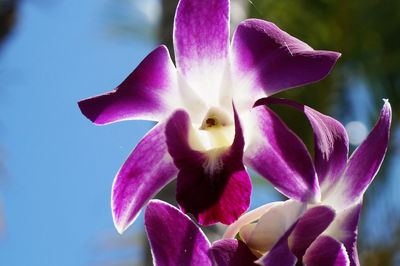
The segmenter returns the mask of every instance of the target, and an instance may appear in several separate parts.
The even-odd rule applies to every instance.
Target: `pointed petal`
[[[324,204],[332,205],[339,211],[359,201],[362,197],[365,191],[377,173],[384,158],[388,145],[392,111],[389,103],[386,99],[380,114],[379,118],[375,126],[366,139],[355,151],[351,157],[343,174],[324,200]]]
[[[255,221],[260,219],[261,215],[262,217],[266,211],[272,207],[277,205],[281,203],[282,202],[271,202],[247,213],[243,215],[236,221],[229,226],[226,230],[223,236],[223,239],[234,238],[236,238],[235,237],[242,227]]]
[[[258,265],[253,262],[257,260],[257,258],[242,241],[234,239],[223,239],[225,240],[215,241],[209,251],[210,256],[214,259],[215,263],[219,266],[240,266],[247,265],[245,266]]]
[[[294,230],[289,238],[289,245],[290,249],[300,262],[308,247],[311,245],[311,244],[331,223],[335,217],[335,212],[331,208],[324,206],[318,206],[308,210],[299,220]]]
[[[256,224],[249,224],[248,226],[255,227],[246,234],[242,234],[242,230],[240,231],[240,235],[249,248],[256,250],[262,253],[268,252],[285,233],[304,213],[306,209],[306,204],[304,203],[293,200],[287,200],[276,205],[268,209],[259,220]],[[241,229],[247,229],[245,227]]]
[[[244,158],[245,164],[272,183],[275,188],[287,196],[300,201],[313,202],[318,202],[320,199],[320,192],[317,178],[311,158],[304,144],[282,121],[277,115],[265,106],[258,106],[253,109],[251,114],[254,121],[247,127],[249,138],[247,141],[247,147],[245,151]]]
[[[357,248],[358,223],[359,221],[362,204],[362,201],[352,206],[347,208],[337,214],[335,219],[324,233],[334,238],[344,244],[350,261],[350,266],[360,266],[359,262]]]
[[[250,204],[251,182],[242,162],[244,141],[241,126],[235,110],[235,135],[232,146],[219,148],[204,152],[194,150],[190,147],[189,140],[189,133],[191,125],[190,119],[185,111],[180,110],[174,113],[168,121],[166,128],[166,135],[168,148],[169,152],[173,158],[175,164],[179,169],[177,184],[177,200],[181,208],[185,212],[192,213],[198,222],[203,225],[208,225],[220,222],[226,224],[230,224],[246,211]]]
[[[100,125],[130,119],[139,119],[159,121],[170,113],[177,98],[177,83],[176,70],[170,58],[168,50],[165,46],[160,46],[149,54],[129,76],[126,80],[119,85],[116,89],[108,93],[81,100],[78,104],[83,114],[94,123]]]
[[[344,247],[343,244],[328,236],[320,236],[315,240],[306,252],[305,256],[303,257],[303,261],[305,265],[312,266],[318,266],[322,265],[331,266],[342,266],[349,265],[349,261],[348,256]]]
[[[193,266],[202,265],[213,265],[207,254],[210,245],[207,239],[203,233],[189,218],[174,207],[164,202],[157,200],[152,200],[147,207],[145,213],[145,227],[151,246],[154,263],[156,265],[164,265],[168,266],[183,265]]]
[[[336,181],[341,174],[347,163],[348,155],[348,137],[345,129],[341,123],[331,117],[324,115],[309,107],[299,103],[287,99],[279,98],[269,97],[258,100],[255,105],[268,104],[275,104],[293,107],[304,113],[310,121],[314,135],[314,162],[316,171],[318,175],[318,179],[321,189],[321,194],[324,195]]]
[[[272,249],[258,260],[257,263],[264,266],[277,266],[275,265],[284,266],[293,266],[296,264],[297,260],[296,256],[290,251],[288,243],[288,238],[291,233],[295,229],[296,221],[285,233],[277,242]]]
[[[198,0],[181,0],[177,8],[174,27],[174,44],[176,61],[178,70],[183,74],[190,86],[203,96],[203,99],[208,99],[210,95],[214,95],[219,88],[228,55],[229,43],[229,0],[210,0],[206,1]]]
[[[121,233],[135,220],[141,209],[147,201],[176,176],[177,170],[173,163],[172,159],[168,153],[165,140],[164,129],[164,123],[159,123],[141,140],[119,171],[115,178],[112,189],[112,201],[111,203],[114,223],[118,231]]]
[[[340,55],[339,53],[327,51],[316,51],[303,42],[293,37],[281,30],[274,24],[266,21],[255,19],[250,19],[242,22],[238,27],[233,37],[232,50],[232,57],[233,77],[237,79],[237,82],[244,81],[242,88],[247,93],[254,96],[254,101],[258,98],[265,97],[286,89],[311,83],[323,79],[330,71]]]

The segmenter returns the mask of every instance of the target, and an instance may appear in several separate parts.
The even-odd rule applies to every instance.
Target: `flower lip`
[[[170,118],[167,123],[165,133],[169,153],[172,157],[176,166],[179,170],[177,181],[177,189],[176,198],[181,208],[185,212],[192,213],[196,220],[203,225],[209,225],[218,222],[226,224],[230,224],[246,211],[250,203],[251,186],[251,182],[242,161],[243,154],[244,140],[242,128],[235,108],[233,106],[234,119],[235,123],[231,126],[218,128],[214,130],[198,130],[195,132],[189,114],[182,110],[176,111]],[[226,145],[222,142],[216,143],[222,145],[218,147],[213,146],[209,149],[197,150],[192,145],[196,136],[190,136],[192,132],[199,133],[203,133],[216,137],[221,137],[222,141],[225,129],[229,130],[233,129],[233,134],[232,143]],[[218,134],[213,136],[213,133]],[[215,138],[218,141],[221,139]]]

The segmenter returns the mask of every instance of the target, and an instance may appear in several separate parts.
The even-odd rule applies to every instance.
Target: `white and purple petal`
[[[264,104],[269,105],[273,104],[289,106],[295,108],[304,113],[309,120],[313,130],[314,136],[314,163],[316,171],[318,175],[318,179],[321,189],[321,194],[324,195],[336,181],[340,176],[347,163],[348,153],[348,137],[345,129],[340,122],[328,116],[324,115],[309,107],[304,105],[287,99],[271,97],[258,100],[255,105],[259,105]]]
[[[345,248],[342,243],[329,236],[319,236],[311,245],[307,250],[303,258],[304,264],[308,266],[318,266],[322,265],[327,266],[345,266],[349,265],[349,259]]]
[[[225,239],[214,242],[212,246],[209,251],[210,256],[218,266],[244,266],[242,265],[251,266],[256,266],[255,262],[257,258],[250,250],[246,245],[246,244],[239,240],[233,239]]]
[[[291,252],[288,243],[288,239],[290,235],[296,226],[297,222],[295,222],[281,237],[276,243],[271,250],[260,258],[257,263],[264,266],[274,266],[278,265],[283,266],[293,266],[296,264],[297,260],[296,256]]]
[[[335,211],[328,207],[324,206],[318,206],[310,209],[299,219],[294,229],[289,238],[289,246],[291,251],[298,259],[298,261],[302,261],[302,258],[305,253],[307,249],[311,244],[331,223],[335,217]]]
[[[239,233],[241,238],[247,245],[250,249],[256,250],[262,254],[269,251],[286,231],[303,215],[306,209],[306,204],[292,199],[286,201],[277,203],[267,210],[260,218],[257,223],[251,223],[242,227]]]
[[[178,5],[175,18],[174,31],[174,43],[176,63],[178,71],[182,74],[190,86],[205,99],[212,101],[213,99],[217,100],[217,97],[210,98],[210,95],[215,95],[220,86],[225,68],[229,50],[229,0],[213,0],[203,1],[181,0]]]
[[[165,127],[163,123],[159,123],[151,130],[147,134],[139,143],[130,155],[117,174],[112,187],[112,199],[111,204],[114,223],[118,231],[122,233],[136,218],[144,204],[150,199],[163,187],[169,182],[176,177],[177,170],[170,155],[168,153],[164,131]]]
[[[177,184],[176,198],[182,210],[185,212],[193,214],[197,221],[203,225],[208,225],[220,222],[226,224],[231,224],[242,214],[248,209],[250,202],[251,186],[251,182],[242,162],[244,142],[242,130],[236,111],[234,111],[235,117],[235,136],[232,145],[228,147],[221,147],[206,151],[194,150],[190,145],[189,137],[191,128],[191,123],[188,114],[182,110],[177,110],[169,119],[166,126],[166,139],[169,152],[173,158],[175,164],[179,170]]]
[[[148,205],[145,212],[145,227],[150,242],[154,263],[155,265],[166,266],[186,265],[190,266],[205,265],[213,265],[208,255],[210,244],[201,230],[193,223],[191,219],[174,207],[164,202],[157,200],[152,200]]]
[[[392,113],[390,104],[386,99],[378,120],[371,132],[361,145],[356,149],[349,160],[347,165],[343,173],[332,188],[324,195],[325,199],[323,199],[324,203],[334,206],[338,211],[352,205],[361,199],[365,191],[374,178],[380,167],[385,155],[388,145]]]
[[[165,46],[160,46],[149,54],[129,76],[114,90],[110,92],[79,101],[78,104],[83,114],[94,123],[101,125],[129,119],[138,119],[159,121],[169,115],[178,102],[179,97],[178,92],[176,70],[170,58],[168,50]]]
[[[344,244],[350,261],[350,266],[360,266],[359,262],[357,248],[358,223],[359,221],[362,204],[362,201],[356,204],[345,209],[337,214],[335,219],[330,225],[324,233],[334,238]]]
[[[282,202],[272,202],[246,213],[228,227],[225,231],[224,236],[223,234],[223,239],[235,238],[235,237],[242,227],[255,221],[260,219],[260,217],[264,215],[266,212],[268,210],[274,206],[278,205]]]
[[[254,96],[254,101],[258,98],[265,97],[286,89],[311,83],[323,79],[330,71],[340,55],[339,53],[327,51],[316,51],[303,42],[291,36],[280,29],[274,23],[256,19],[250,19],[242,22],[238,27],[234,35],[232,45],[232,75],[236,82],[241,83],[238,88],[243,90],[239,94],[249,94]]]
[[[247,126],[250,131],[246,140],[247,144],[244,156],[244,160],[246,165],[271,182],[274,187],[285,195],[289,197],[300,201],[313,203],[320,201],[320,192],[316,173],[311,158],[304,144],[282,121],[277,115],[265,106],[258,106],[253,109],[248,123],[253,122]]]
[[[334,211],[327,207],[323,206],[317,206],[306,211],[301,217],[294,221],[290,227],[287,227],[287,229],[273,246],[270,251],[260,258],[259,262],[263,265],[295,265],[297,263],[301,265],[303,255],[312,242],[319,236],[332,221],[335,215]],[[276,223],[280,221],[271,221],[271,223]]]

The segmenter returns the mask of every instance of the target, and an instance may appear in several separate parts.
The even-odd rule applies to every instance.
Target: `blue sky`
[[[1,197],[5,218],[5,233],[0,242],[0,265],[84,265],[104,262],[112,258],[102,252],[98,242],[108,238],[108,233],[113,237],[118,237],[112,223],[109,198],[113,177],[134,146],[151,126],[149,122],[137,121],[115,124],[105,127],[94,126],[82,116],[76,103],[80,99],[104,92],[116,87],[157,44],[149,38],[116,39],[109,36],[104,18],[107,1],[61,1],[45,3],[22,1],[19,12],[18,25],[0,53],[0,78],[2,82],[0,90],[0,138],[6,166],[6,175],[0,184]],[[126,256],[134,256],[132,251]]]

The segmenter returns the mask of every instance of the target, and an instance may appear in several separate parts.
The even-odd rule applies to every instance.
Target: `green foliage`
[[[306,42],[316,49],[332,50],[341,52],[342,56],[337,65],[330,80],[311,86],[321,89],[324,93],[328,92],[327,98],[321,96],[316,90],[311,95],[306,91],[302,92],[307,94],[307,101],[316,104],[315,108],[327,106],[326,103],[343,94],[338,91],[344,90],[345,82],[337,82],[350,78],[355,75],[362,78],[368,82],[372,90],[374,98],[390,98],[396,114],[399,110],[394,103],[399,102],[400,94],[400,36],[399,32],[400,24],[400,1],[394,0],[371,0],[367,1],[359,0],[350,1],[316,0],[312,1],[302,0],[282,0],[278,1],[264,0],[254,0],[250,6],[250,17],[256,17],[271,21],[292,35]],[[381,106],[381,102],[377,102],[377,106]]]

